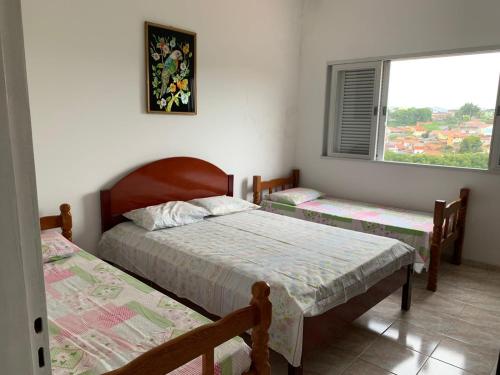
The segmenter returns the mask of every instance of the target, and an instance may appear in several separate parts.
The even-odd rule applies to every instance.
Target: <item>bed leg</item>
[[[302,375],[303,373],[303,368],[302,363],[300,366],[296,367],[292,366],[289,362],[288,364],[288,375]]]
[[[403,286],[402,294],[402,298],[401,309],[405,311],[409,310],[411,306],[412,287],[413,277],[413,264],[409,265],[408,265],[407,269],[406,282]]]

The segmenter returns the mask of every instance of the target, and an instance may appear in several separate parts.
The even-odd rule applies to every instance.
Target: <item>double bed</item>
[[[190,374],[195,375],[222,374],[270,374],[267,347],[267,328],[270,322],[271,306],[268,299],[269,287],[263,282],[255,284],[252,289],[254,297],[251,305],[230,313],[223,319],[215,323],[200,314],[74,245],[71,241],[71,218],[69,205],[61,205],[61,215],[41,218],[41,235],[44,258],[44,269],[52,373],[58,375],[81,374],[87,375],[104,373],[118,375],[147,374]],[[253,327],[251,350],[238,335]],[[62,228],[62,233],[54,228]]]
[[[302,373],[301,361],[303,351],[328,340],[329,332],[334,329],[338,319],[352,321],[391,293],[404,286],[402,308],[409,309],[411,297],[411,279],[415,254],[413,248],[397,240],[321,225],[258,210],[252,210],[208,218],[200,222],[179,227],[152,231],[148,231],[124,219],[123,213],[135,209],[171,201],[225,195],[232,196],[232,177],[210,163],[195,158],[168,158],[148,164],[134,171],[119,181],[110,189],[101,192],[101,205],[103,233],[98,252],[100,257],[153,282],[181,298],[185,298],[212,314],[221,316],[246,304],[246,291],[256,280],[265,279],[270,285],[273,317],[270,329],[270,347],[288,359],[290,373]]]

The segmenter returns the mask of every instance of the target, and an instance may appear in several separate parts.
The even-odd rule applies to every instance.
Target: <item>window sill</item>
[[[376,160],[372,160],[364,158],[356,158],[342,157],[321,155],[321,159],[329,159],[349,161],[365,162],[391,165],[402,166],[406,167],[407,166],[419,168],[430,168],[442,170],[447,170],[465,172],[470,172],[484,174],[500,174],[500,169],[483,169],[463,167],[449,166],[436,165],[428,164],[422,164],[402,162],[392,161]]]

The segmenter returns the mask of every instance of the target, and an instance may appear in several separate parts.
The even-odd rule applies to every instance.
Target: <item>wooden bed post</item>
[[[470,193],[470,189],[466,188],[462,188],[460,191],[460,196],[461,202],[457,221],[458,237],[455,243],[452,263],[460,266],[462,259],[462,255],[463,245],[465,232],[466,212],[467,214],[468,198]]]
[[[300,176],[300,170],[298,169],[293,169],[292,172],[292,187],[295,188],[299,186]]]
[[[437,280],[441,254],[442,235],[444,220],[446,205],[446,201],[440,200],[435,201],[433,233],[430,252],[430,258],[429,273],[428,278],[427,289],[431,291],[436,291],[437,287]]]
[[[231,197],[233,196],[234,180],[234,175],[228,175],[228,186],[226,195]]]
[[[72,216],[70,211],[71,209],[70,205],[66,203],[60,204],[61,220],[62,235],[70,241],[72,241]]]
[[[259,324],[252,329],[252,351],[251,355],[252,361],[252,370],[259,375],[270,375],[271,371],[268,346],[269,336],[268,331],[271,324],[272,309],[272,305],[269,300],[270,288],[266,282],[261,281],[255,283],[252,287],[252,294],[253,298],[249,304],[258,307],[260,318]]]
[[[108,230],[112,228],[111,219],[112,218],[111,211],[111,195],[110,190],[100,190],[101,216],[101,234]]]
[[[406,282],[403,286],[402,293],[402,300],[401,309],[405,311],[409,311],[411,306],[412,293],[413,275],[414,270],[413,265],[414,264],[411,264],[407,266]]]
[[[258,205],[259,204],[261,203],[261,176],[253,176],[253,203]]]

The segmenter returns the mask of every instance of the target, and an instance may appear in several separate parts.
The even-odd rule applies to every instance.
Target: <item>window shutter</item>
[[[333,155],[366,158],[373,158],[375,146],[375,141],[377,130],[380,93],[381,62],[368,62],[368,63],[333,65],[331,73],[329,133],[330,142],[329,153]]]

